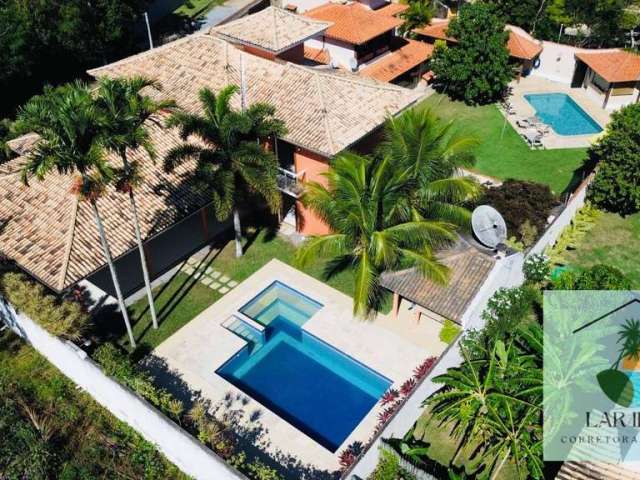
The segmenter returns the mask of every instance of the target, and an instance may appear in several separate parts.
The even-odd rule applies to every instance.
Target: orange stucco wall
[[[300,148],[296,148],[294,155],[294,163],[296,172],[304,171],[304,181],[315,181],[325,185],[327,184],[326,179],[321,174],[329,169],[329,160],[325,157],[316,154]],[[299,201],[296,202],[297,222],[297,228],[298,232],[304,235],[322,235],[330,232],[328,227],[314,212],[307,208]]]
[[[246,45],[242,49],[248,53],[270,60],[274,60],[276,55],[271,52],[255,47],[254,47]]]

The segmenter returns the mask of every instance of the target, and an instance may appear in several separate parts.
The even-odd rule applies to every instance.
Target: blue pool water
[[[299,313],[296,308],[291,309],[281,305],[278,315],[269,314],[269,323],[265,330],[265,339],[261,345],[243,348],[217,370],[218,374],[329,450],[334,453],[390,386],[391,381],[305,331],[298,325]],[[286,316],[292,312],[294,318],[290,321]],[[288,303],[281,296],[279,302]],[[304,297],[305,301],[312,300]]]
[[[279,319],[285,319],[297,325],[301,326],[323,306],[321,304],[280,282],[275,281],[239,310],[241,312],[264,326],[268,326],[273,321]]]
[[[602,129],[599,124],[592,119],[568,94],[561,93],[530,94],[523,97],[533,106],[536,111],[536,115],[545,123],[550,126],[557,134],[566,136],[575,135],[582,135],[600,133]]]

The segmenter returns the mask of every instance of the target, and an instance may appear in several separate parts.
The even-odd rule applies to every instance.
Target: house
[[[576,63],[571,86],[584,88],[589,95],[605,109],[617,109],[636,102],[640,99],[640,54],[618,49],[580,51],[575,54]]]
[[[381,285],[393,294],[392,316],[396,321],[402,300],[412,302],[416,323],[420,323],[423,317],[427,320],[433,320],[439,323],[443,323],[448,319],[463,327],[465,314],[496,264],[495,258],[485,252],[481,251],[469,242],[460,237],[455,245],[439,253],[439,260],[450,269],[450,279],[446,286],[440,285],[425,277],[414,268],[393,272],[384,272],[381,278]]]
[[[535,39],[521,28],[507,24],[506,29],[509,33],[507,48],[509,52],[511,61],[517,70],[517,74],[518,78],[529,74],[536,64],[543,49],[541,43]],[[420,40],[433,44],[438,40],[445,41],[449,46],[453,46],[457,44],[457,40],[448,34],[448,30],[450,19],[433,19],[429,25],[414,30]]]
[[[93,77],[146,75],[160,81],[163,90],[149,89],[148,95],[158,98],[173,98],[186,111],[199,112],[198,91],[204,87],[217,91],[229,84],[241,85],[243,72],[247,104],[262,101],[275,105],[279,117],[286,123],[288,133],[272,143],[281,164],[280,184],[284,194],[283,216],[303,235],[326,232],[327,228],[313,213],[305,209],[298,199],[301,183],[312,180],[323,181],[331,158],[345,149],[369,149],[388,115],[396,115],[413,104],[419,97],[409,90],[349,74],[318,71],[307,67],[269,60],[244,52],[211,34],[199,33],[89,72]],[[110,294],[113,290],[89,206],[77,200],[70,190],[73,179],[53,174],[44,182],[33,180],[28,188],[21,183],[20,174],[31,138],[16,141],[20,156],[2,165],[0,172],[0,252],[15,261],[21,268],[57,292],[65,291],[85,278]],[[137,193],[143,237],[152,278],[157,276],[206,243],[226,226],[216,220],[210,205],[210,196],[193,190],[192,166],[184,165],[171,174],[164,173],[161,160],[154,163],[140,150],[130,155],[142,165],[144,180]],[[131,293],[143,285],[127,197],[108,188],[106,195],[97,202],[125,292]],[[149,123],[150,133],[160,159],[173,147],[182,143],[176,131],[164,128],[161,121]],[[234,107],[240,108],[240,97],[233,98]],[[113,164],[119,166],[119,158],[111,157]]]

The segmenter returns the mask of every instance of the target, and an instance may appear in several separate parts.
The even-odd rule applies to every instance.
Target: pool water
[[[217,370],[218,374],[330,451],[335,452],[378,401],[393,382],[302,329],[299,323],[302,315],[299,310],[301,304],[310,307],[308,301],[318,303],[280,283],[276,288],[283,295],[264,304],[256,317],[269,320],[264,332],[264,339],[260,345],[245,346]],[[248,310],[252,312],[255,305],[250,302]],[[297,299],[290,297],[292,292],[298,295]],[[285,305],[292,300],[294,305]],[[264,295],[268,288],[257,297]],[[288,291],[280,290],[284,286]]]
[[[536,112],[536,116],[546,124],[550,126],[557,134],[566,136],[575,135],[582,135],[600,133],[602,129],[599,124],[580,107],[569,95],[562,93],[546,93],[542,94],[531,94],[523,96],[532,105]]]
[[[240,312],[256,321],[264,326],[267,326],[277,319],[285,319],[297,325],[301,326],[319,310],[323,305],[280,282],[275,281],[253,299],[240,309]]]

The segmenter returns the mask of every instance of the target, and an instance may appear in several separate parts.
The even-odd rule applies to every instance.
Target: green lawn
[[[175,10],[174,10],[173,14],[181,16],[186,16],[191,18],[195,18],[207,12],[215,6],[223,4],[225,0],[186,0]]]
[[[423,102],[426,107],[431,108],[440,118],[459,121],[459,126],[464,132],[475,136],[481,143],[476,149],[477,164],[474,169],[480,173],[500,179],[512,178],[535,181],[549,185],[554,192],[560,194],[571,186],[575,187],[581,179],[581,174],[577,172],[586,156],[586,149],[536,150],[531,150],[511,126],[495,105],[471,107],[461,102],[454,102],[444,95],[434,94]]]
[[[444,466],[453,465],[458,468],[464,467],[468,474],[473,474],[479,467],[480,458],[471,460],[474,451],[478,445],[472,445],[457,452],[459,443],[458,439],[453,438],[451,434],[451,429],[448,425],[443,425],[432,417],[429,411],[426,409],[417,422],[413,432],[415,438],[429,444],[427,455],[428,457]],[[509,480],[518,478],[514,464],[507,463],[495,478],[498,480]]]
[[[616,214],[604,213],[597,220],[592,230],[586,235],[577,249],[562,254],[566,259],[568,264],[583,267],[587,267],[597,264],[606,264],[619,268],[632,280],[634,288],[640,288],[640,242],[640,213],[635,214],[624,218]]]
[[[146,297],[141,299],[129,308],[136,341],[140,344],[144,344],[146,348],[154,348],[201,312],[220,298],[221,294],[207,287],[183,273],[179,273],[169,282],[155,290],[156,309],[160,325],[158,331],[152,328]],[[278,259],[293,266],[295,247],[284,239],[274,235],[267,229],[251,229],[248,238],[245,238],[246,252],[239,260],[235,258],[234,242],[224,239],[217,249],[210,254],[205,264],[238,282],[244,280],[272,259]],[[327,280],[322,277],[323,263],[319,261],[302,270],[308,274],[325,282],[329,285],[352,297],[354,277],[352,271],[345,271]],[[127,335],[120,331],[119,343],[124,346],[128,345]],[[119,329],[121,322],[116,319],[112,325]],[[390,306],[388,301],[383,310],[389,312]]]

